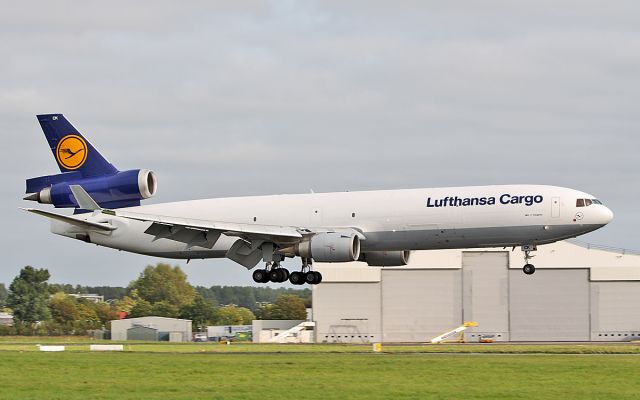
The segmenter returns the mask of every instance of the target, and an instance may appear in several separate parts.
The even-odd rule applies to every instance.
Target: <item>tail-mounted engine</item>
[[[27,195],[24,199],[46,204],[52,204],[57,208],[71,208],[78,207],[69,185],[80,185],[101,206],[105,208],[115,208],[135,206],[140,205],[140,200],[154,196],[157,190],[157,178],[153,171],[145,169],[118,172],[113,175],[85,178],[73,172],[35,178],[27,180]]]

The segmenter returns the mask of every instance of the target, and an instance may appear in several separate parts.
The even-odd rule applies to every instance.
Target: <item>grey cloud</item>
[[[634,204],[639,195],[637,162],[640,43],[636,2],[603,3],[566,1],[520,2],[193,2],[130,3],[66,2],[34,6],[14,2],[0,17],[0,53],[7,55],[0,65],[0,129],[9,146],[3,145],[0,193],[6,205],[1,214],[8,227],[3,238],[7,259],[0,281],[9,281],[23,264],[32,263],[51,268],[55,279],[81,283],[127,284],[152,259],[92,247],[49,235],[46,222],[18,211],[25,178],[57,172],[34,114],[61,111],[119,168],[148,167],[159,172],[161,193],[152,202],[204,197],[341,190],[509,183],[544,183],[574,187],[597,195],[613,207],[617,217],[609,227],[589,235],[586,240],[624,247],[638,247],[633,237],[640,217]],[[195,262],[185,268],[199,284],[251,282],[243,269],[221,260]]]

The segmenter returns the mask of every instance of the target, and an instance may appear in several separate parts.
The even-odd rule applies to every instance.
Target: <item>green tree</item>
[[[183,306],[180,311],[180,317],[186,319],[190,319],[196,331],[201,331],[205,329],[207,325],[216,319],[217,313],[215,307],[201,296],[197,295],[193,303]]]
[[[8,296],[8,292],[4,284],[5,283],[0,283],[0,308],[4,307],[6,304],[6,303]]]
[[[141,299],[143,299],[152,304],[163,301],[178,307],[192,303],[195,298],[195,289],[188,283],[186,274],[177,266],[172,268],[169,264],[160,263],[155,266],[148,266],[140,275],[138,279],[132,282],[129,286],[130,293],[135,291]]]
[[[102,327],[102,324],[95,311],[94,306],[93,308],[94,303],[86,302],[78,302],[78,311],[79,315],[77,319],[74,324],[74,334],[85,335],[87,330],[94,329],[98,329]]]
[[[172,318],[176,318],[179,314],[179,308],[177,305],[169,303],[168,301],[160,301],[152,304],[152,315],[157,316]]]
[[[77,301],[72,297],[62,292],[58,292],[49,298],[49,306],[52,318],[56,322],[60,324],[77,321],[80,317]]]
[[[130,313],[137,301],[133,298],[128,296],[124,296],[124,297],[120,299],[115,301],[113,304],[113,310],[116,312],[125,312]]]
[[[118,319],[118,315],[116,313],[109,304],[103,302],[95,303],[94,308],[95,313],[101,324],[101,325],[106,326],[109,321],[113,320]]]
[[[295,295],[284,294],[284,295],[279,296],[270,312],[270,319],[293,320],[305,320],[307,316],[306,309],[304,302],[301,298]]]
[[[134,318],[138,317],[151,316],[153,311],[151,303],[143,299],[138,299],[135,303],[129,313],[128,318]]]
[[[7,304],[13,311],[14,321],[18,324],[23,324],[28,326],[33,330],[35,322],[44,321],[50,319],[50,312],[48,306],[49,293],[47,281],[51,277],[47,269],[35,269],[30,266],[26,266],[21,270],[19,275],[14,279],[10,286],[10,292],[7,300]]]
[[[239,307],[238,310],[241,316],[242,320],[241,324],[244,325],[248,325],[252,324],[252,321],[256,319],[256,317],[252,311],[247,308],[243,307]]]
[[[216,323],[218,325],[236,325],[251,324],[251,321],[255,319],[254,314],[248,309],[243,307],[239,307],[232,305],[224,306],[218,309]]]
[[[268,303],[263,303],[261,304],[260,304],[255,313],[257,319],[264,320],[275,319],[272,317],[272,313],[274,309],[274,304]]]
[[[275,303],[279,295],[288,294],[295,294],[303,299],[306,307],[311,307],[311,290],[305,289],[279,288],[275,289],[268,287],[234,287],[212,286],[208,288],[201,286],[197,286],[196,289],[200,295],[215,305],[227,305],[234,304],[238,306],[249,308],[254,312],[258,312],[261,303]]]

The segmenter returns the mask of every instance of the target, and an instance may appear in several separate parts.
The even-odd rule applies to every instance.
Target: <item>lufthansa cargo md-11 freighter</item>
[[[265,266],[254,270],[253,279],[257,282],[321,283],[322,275],[313,269],[313,261],[336,263],[362,261],[371,266],[406,266],[412,250],[519,246],[524,252],[524,274],[534,274],[535,268],[529,261],[536,246],[578,236],[600,228],[612,220],[614,214],[592,195],[568,188],[538,185],[505,185],[282,195],[206,199],[147,205],[140,205],[140,201],[154,195],[158,189],[156,175],[148,169],[120,171],[106,160],[61,114],[46,114],[37,117],[62,173],[27,179],[25,199],[76,210],[73,216],[32,208],[25,210],[50,218],[53,233],[116,249],[159,257],[183,259],[228,258],[252,270],[262,261]],[[287,257],[301,257],[301,269],[291,273],[280,264]]]

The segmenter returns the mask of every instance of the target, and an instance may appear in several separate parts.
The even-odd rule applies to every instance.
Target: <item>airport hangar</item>
[[[640,253],[594,246],[574,241],[563,241],[538,247],[533,263],[537,267],[534,275],[525,275],[522,270],[523,256],[519,248],[444,250],[416,251],[412,253],[409,264],[403,267],[370,267],[363,263],[335,264],[317,263],[313,266],[323,274],[323,283],[313,287],[313,316],[316,342],[366,343],[371,342],[425,342],[468,321],[478,322],[479,326],[468,330],[465,336],[467,342],[491,337],[495,341],[619,341],[640,339]]]

